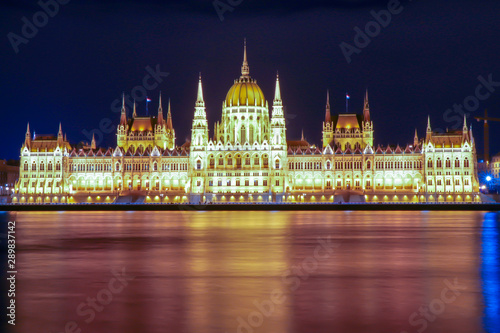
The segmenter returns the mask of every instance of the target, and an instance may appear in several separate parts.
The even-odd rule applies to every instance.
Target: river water
[[[468,212],[231,212],[179,211],[171,212],[27,212],[1,214],[2,220],[16,220],[16,243],[16,327],[10,331],[54,333],[67,332],[116,333],[161,332],[211,333],[238,332],[246,333],[395,332],[500,332],[500,220],[497,213]]]

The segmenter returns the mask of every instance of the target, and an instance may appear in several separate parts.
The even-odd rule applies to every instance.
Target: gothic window
[[[223,158],[221,157],[219,157],[219,164],[221,167],[224,163],[223,162]]]
[[[436,163],[436,167],[439,168],[443,167],[442,166],[442,162],[439,158]]]
[[[433,167],[433,163],[432,160],[431,161],[429,158],[428,163],[427,167],[429,168],[432,168]]]
[[[450,168],[451,166],[451,162],[448,158],[446,161],[446,168]]]
[[[44,163],[43,160],[40,164],[40,171],[44,171]]]
[[[254,180],[254,186],[258,186],[258,180]]]
[[[332,162],[328,161],[326,163],[326,169],[329,170],[331,169],[331,163]]]
[[[367,161],[367,166],[366,164],[367,168],[367,169],[371,169],[371,162],[369,161]]]
[[[246,142],[246,131],[245,126],[241,126],[240,133],[240,143],[242,144]]]
[[[153,166],[153,170],[156,171],[158,171],[158,167],[157,162],[154,162]]]
[[[210,158],[209,161],[209,165],[210,169],[213,169],[214,167],[215,162],[214,158]]]
[[[263,180],[263,186],[267,186],[267,180]]]
[[[115,171],[119,171],[120,169],[120,165],[121,164],[117,163],[115,165]]]
[[[469,166],[469,161],[466,157],[464,161],[464,167],[468,168]]]
[[[268,157],[266,156],[264,156],[263,160],[263,164],[264,168],[267,168],[268,166]]]
[[[249,128],[249,143],[252,144],[254,143],[254,130],[253,125],[250,125]]]
[[[24,166],[24,171],[28,171],[28,165],[27,161],[25,161]]]
[[[36,171],[36,164],[37,163],[33,162],[32,167],[32,171]]]
[[[458,157],[455,161],[455,167],[458,168],[460,167],[460,160],[459,162]]]
[[[60,162],[57,162],[56,167],[56,171],[61,171],[61,166]]]
[[[275,169],[279,169],[280,167],[280,163],[278,159],[276,159],[275,164]]]
[[[199,160],[197,160],[196,165],[196,169],[199,170],[201,169],[201,161]]]
[[[48,167],[47,166],[48,171],[52,171],[53,169],[53,167],[52,162],[49,162]]]
[[[227,163],[228,165],[232,165],[233,164],[232,161],[233,163],[231,155],[229,155],[228,158]]]
[[[259,157],[258,156],[254,158],[254,165],[258,166],[259,164]]]

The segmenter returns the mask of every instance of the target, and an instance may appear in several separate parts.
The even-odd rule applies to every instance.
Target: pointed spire
[[[426,134],[425,142],[428,143],[430,140],[431,142],[432,136],[432,131],[430,123],[430,116],[428,116],[428,121],[427,125]]]
[[[301,141],[305,141],[304,134],[304,132],[302,128],[301,135]]]
[[[29,146],[31,143],[31,137],[29,123],[28,121],[27,128],[27,129],[25,137],[25,146]]]
[[[369,122],[370,120],[370,112],[369,103],[368,94],[368,90],[366,89],[364,100],[364,106],[363,110],[364,120]]]
[[[170,98],[168,101],[168,108],[167,119],[167,123],[166,125],[167,129],[173,129],[171,113],[171,109]]]
[[[327,91],[326,107],[325,116],[325,123],[330,123],[331,121],[330,103],[329,92],[328,88]]]
[[[203,93],[202,85],[201,72],[199,74],[198,90],[197,97],[197,102],[196,100],[197,106],[204,106],[204,102]]]
[[[415,148],[418,144],[418,136],[417,129],[415,128],[414,142],[414,146]]]
[[[247,59],[246,42],[246,37],[244,40],[244,52],[243,63],[241,68],[241,72],[242,76],[249,76],[249,68]]]
[[[282,100],[281,99],[280,87],[279,80],[279,75],[277,71],[276,81],[275,92],[274,104],[281,104]]]
[[[120,125],[126,125],[127,121],[126,115],[125,100],[124,93],[122,93],[122,107],[121,112]]]
[[[132,117],[135,118],[137,117],[136,106],[136,102],[134,98],[133,110],[133,114]]]
[[[96,149],[95,134],[93,133],[91,144],[91,149]]]
[[[158,117],[158,122],[157,120],[158,125],[162,125],[164,120],[163,119],[162,98],[161,100],[161,92],[160,90],[159,96],[159,100]]]
[[[467,125],[466,118],[466,114],[464,114],[463,129],[463,131],[467,131]]]

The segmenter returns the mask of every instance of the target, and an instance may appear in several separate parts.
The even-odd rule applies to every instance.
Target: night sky
[[[130,95],[134,87],[139,92],[149,67],[164,72],[159,78],[162,82],[148,90],[150,114],[156,115],[160,89],[164,100],[164,111],[167,99],[171,98],[173,121],[179,146],[189,138],[196,96],[198,73],[202,73],[209,125],[211,136],[214,122],[220,119],[222,102],[234,80],[240,76],[244,37],[247,41],[250,75],[257,81],[272,106],[276,71],[279,71],[283,101],[287,115],[287,139],[299,139],[302,128],[307,140],[320,146],[327,88],[331,94],[332,113],[345,112],[345,93],[350,94],[349,111],[361,113],[364,91],[368,87],[372,118],[375,128],[375,144],[405,144],[412,142],[415,128],[424,136],[428,114],[434,129],[461,128],[462,116],[452,105],[468,102],[470,111],[463,109],[473,127],[478,153],[483,151],[482,124],[472,119],[487,108],[490,116],[500,117],[500,34],[499,23],[500,1],[441,1],[423,0],[403,1],[395,8],[392,1],[314,1],[220,0],[224,4],[234,4],[220,18],[212,1],[71,1],[58,7],[58,12],[43,23],[42,7],[34,1],[3,1],[0,7],[0,32],[2,36],[0,59],[2,129],[0,133],[0,158],[18,158],[28,122],[37,134],[57,134],[59,121],[72,144],[90,140],[90,132],[103,124],[105,130],[96,132],[99,146],[116,146],[115,128],[119,121],[119,108],[113,107],[123,92]],[[387,11],[389,7],[398,13],[391,14],[391,21],[378,31],[372,30],[369,44],[353,53],[348,64],[340,46],[342,42],[355,46],[356,27],[364,31],[367,23],[375,20],[371,12]],[[500,151],[500,123],[492,123],[490,127],[491,156]],[[36,35],[23,39],[24,16],[31,25],[35,16],[40,26]],[[146,115],[145,100],[138,103],[138,115]],[[482,83],[478,77],[495,82],[488,87],[476,88]],[[474,97],[477,88],[483,97],[480,101]],[[25,42],[13,47],[12,39]]]

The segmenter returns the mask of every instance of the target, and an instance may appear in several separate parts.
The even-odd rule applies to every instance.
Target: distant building
[[[490,165],[492,176],[495,178],[500,178],[500,153],[498,153],[494,156],[493,157]]]
[[[10,165],[6,160],[0,160],[0,202],[5,203],[11,201],[11,196],[14,192],[14,188],[17,181],[19,177],[19,167],[14,165]]]
[[[369,202],[470,202],[479,200],[479,190],[475,144],[471,129],[464,122],[462,130],[436,134],[432,131],[429,118],[424,137],[419,138],[416,131],[413,142],[405,145],[375,145],[373,124],[367,91],[361,113],[331,113],[328,94],[322,132],[322,143],[319,147],[303,139],[294,141],[287,140],[285,118],[279,80],[277,76],[271,110],[261,89],[250,75],[245,46],[241,76],[235,80],[222,103],[221,119],[215,125],[213,135],[209,137],[209,132],[201,76],[198,82],[198,91],[195,103],[190,142],[177,147],[170,106],[165,119],[161,99],[157,117],[137,115],[135,105],[130,119],[123,102],[117,133],[117,147],[97,148],[93,139],[90,146],[71,146],[65,138],[60,125],[58,136],[36,136],[32,140],[29,125],[21,152],[21,177],[16,186],[15,202],[112,202],[120,196],[131,195],[144,197],[146,202],[333,202],[350,195]]]

